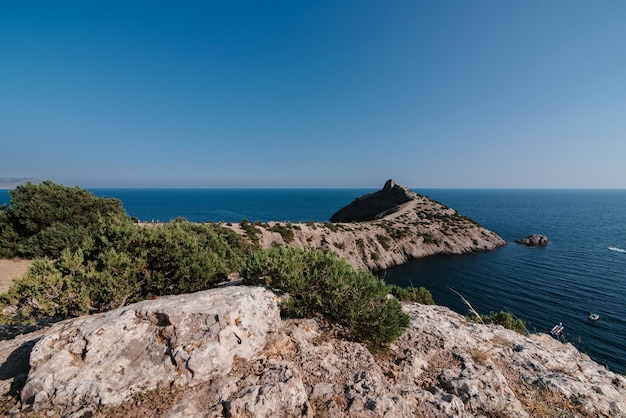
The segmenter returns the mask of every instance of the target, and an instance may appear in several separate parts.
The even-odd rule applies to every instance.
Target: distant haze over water
[[[564,322],[564,337],[598,362],[620,373],[626,371],[626,254],[607,250],[609,245],[626,249],[626,190],[547,190],[413,189],[418,193],[443,203],[500,235],[509,245],[492,252],[458,256],[435,256],[413,261],[380,273],[388,282],[403,285],[424,286],[432,292],[436,302],[466,315],[468,309],[451,288],[462,294],[481,313],[505,310],[526,321],[530,332],[547,332],[555,323]],[[198,222],[216,221],[239,222],[244,219],[255,221],[327,222],[334,212],[358,197],[376,189],[93,189],[94,194],[121,199],[128,214],[146,221],[152,220],[164,222],[179,217]],[[527,248],[513,242],[533,233],[546,234],[552,243],[543,248]],[[600,314],[600,321],[590,323],[587,318],[590,311]],[[0,191],[0,204],[8,202],[8,191]]]

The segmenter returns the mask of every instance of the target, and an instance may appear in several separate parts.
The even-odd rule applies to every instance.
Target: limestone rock
[[[82,405],[117,405],[136,393],[154,390],[157,386],[171,384],[192,386],[219,378],[229,373],[235,357],[249,359],[265,346],[268,332],[277,329],[280,318],[276,295],[262,288],[227,287],[188,295],[170,296],[143,302],[97,315],[72,319],[55,324],[35,346],[30,355],[30,372],[21,396],[23,404],[32,404],[34,409],[52,408],[63,413],[77,411]]]
[[[519,239],[514,242],[521,244],[531,247],[542,246],[546,246],[549,242],[548,237],[544,235],[538,234],[533,234],[521,239]]]
[[[570,344],[564,344],[545,334],[524,336],[498,326],[476,324],[444,307],[405,303],[404,308],[411,318],[409,329],[384,353],[373,355],[360,344],[339,338],[338,330],[319,319],[280,320],[274,293],[259,287],[232,287],[147,301],[103,314],[69,320],[53,325],[33,347],[26,385],[22,391],[22,413],[33,409],[41,416],[86,416],[93,413],[107,417],[107,406],[122,403],[123,411],[131,412],[140,407],[162,417],[291,417],[295,416],[364,417],[442,417],[511,416],[626,417],[626,378],[605,369]],[[179,389],[174,394],[164,391],[154,405],[138,405],[132,395],[171,385]],[[8,342],[2,341],[0,347],[3,353]],[[24,341],[35,341],[24,335]]]

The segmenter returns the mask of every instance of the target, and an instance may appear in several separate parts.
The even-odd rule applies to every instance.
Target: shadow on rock
[[[23,343],[13,350],[2,364],[0,364],[0,381],[13,379],[10,390],[11,393],[19,394],[22,389],[23,388],[30,369],[29,361],[31,352],[34,346],[41,337],[37,337]]]

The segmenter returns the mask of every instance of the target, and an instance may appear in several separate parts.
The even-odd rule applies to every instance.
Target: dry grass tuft
[[[440,351],[436,351],[427,358],[428,366],[419,377],[419,381],[416,381],[416,385],[421,388],[427,389],[432,387],[436,387],[440,385],[439,378],[444,371],[448,369],[460,369],[461,363],[458,357],[449,352]]]
[[[469,350],[469,354],[473,357],[474,361],[480,364],[484,364],[486,361],[491,359],[491,353],[495,347],[491,347],[490,349],[470,348]]]
[[[158,418],[167,416],[172,407],[178,403],[182,398],[184,393],[184,388],[177,386],[169,386],[165,385],[152,391],[143,393],[136,394],[132,399],[118,406],[112,407],[103,407],[94,414],[94,418],[125,418],[158,417]]]
[[[532,417],[537,418],[575,417],[595,417],[596,415],[577,404],[563,394],[556,391],[545,388],[543,389],[539,388],[531,393],[531,397],[520,398],[521,402]]]

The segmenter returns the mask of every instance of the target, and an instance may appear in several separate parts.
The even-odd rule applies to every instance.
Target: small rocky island
[[[529,236],[515,241],[516,243],[524,245],[531,247],[537,247],[544,246],[548,245],[550,241],[547,236],[539,234],[531,234]]]
[[[405,263],[409,260],[436,254],[462,254],[493,250],[507,243],[495,233],[482,227],[467,217],[460,215],[457,211],[388,180],[381,190],[360,197],[334,214],[328,223],[283,223],[277,222],[229,225],[233,230],[258,242],[263,249],[276,245],[318,249],[334,252],[357,268],[377,271]]]

